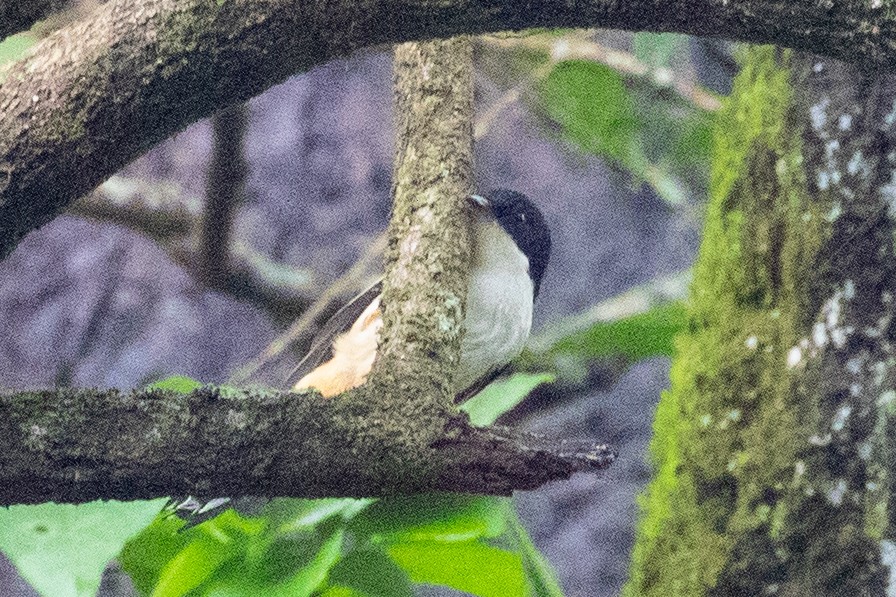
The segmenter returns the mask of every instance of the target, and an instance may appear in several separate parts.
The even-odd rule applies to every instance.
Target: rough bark
[[[393,179],[393,209],[385,258],[388,265],[384,282],[384,324],[377,371],[388,385],[420,395],[419,406],[432,413],[445,409],[451,402],[451,375],[458,361],[471,246],[466,195],[472,191],[472,122],[473,110],[472,43],[464,37],[449,40],[402,44],[395,49],[394,74],[397,149]],[[432,331],[424,336],[418,332],[423,329]],[[401,387],[411,381],[415,387]]]
[[[205,387],[188,395],[152,390],[122,394],[115,390],[68,390],[28,392],[0,396],[0,506],[18,503],[83,502],[99,499],[145,499],[168,495],[291,496],[296,497],[377,496],[443,490],[490,494],[508,494],[514,489],[530,489],[550,480],[566,478],[575,471],[600,470],[614,460],[612,450],[600,444],[567,444],[533,436],[516,436],[502,429],[471,428],[465,415],[446,416],[444,431],[434,444],[428,435],[413,436],[416,422],[393,417],[370,406],[377,401],[369,390],[340,400],[325,400],[311,394],[280,394]],[[426,475],[413,465],[420,459],[429,461]]]
[[[228,104],[244,100],[295,73],[363,47],[409,40],[534,27],[601,27],[651,31],[672,31],[783,45],[818,51],[871,67],[887,68],[896,56],[896,0],[857,0],[834,3],[795,3],[788,0],[671,0],[666,2],[598,0],[572,2],[549,0],[534,3],[392,2],[329,2],[305,0],[108,0],[81,21],[63,28],[36,45],[26,58],[5,71],[0,89],[0,258],[7,254],[24,234],[50,220],[70,203],[159,141]]]
[[[863,71],[839,62],[765,47],[750,50],[718,123],[710,206],[693,285],[690,329],[678,344],[670,391],[664,394],[657,411],[652,451],[657,470],[645,496],[627,595],[892,595],[896,549],[893,534],[894,449],[896,266],[894,246],[896,191],[896,76]]]

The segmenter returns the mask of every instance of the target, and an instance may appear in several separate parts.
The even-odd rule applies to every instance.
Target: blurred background
[[[0,266],[0,388],[63,386],[135,388],[177,373],[210,383],[277,383],[302,354],[315,331],[341,301],[365,287],[381,271],[381,236],[389,220],[392,159],[391,52],[383,47],[322,66],[193,125],[141,157],[53,222],[30,234]],[[621,456],[609,470],[515,495],[515,503],[535,542],[555,568],[567,596],[615,596],[624,582],[637,512],[636,496],[650,475],[647,454],[654,406],[667,382],[671,337],[683,323],[689,267],[697,249],[709,169],[712,118],[735,70],[726,44],[670,35],[566,31],[483,37],[476,42],[476,175],[478,188],[508,187],[528,194],[544,212],[553,233],[554,249],[538,301],[532,342],[515,369],[555,374],[556,382],[540,387],[502,422],[551,435],[600,439],[614,444]],[[37,596],[6,559],[0,559],[0,595]],[[100,594],[132,595],[128,578],[108,573]],[[0,47],[0,61],[15,57],[29,39],[6,40]]]

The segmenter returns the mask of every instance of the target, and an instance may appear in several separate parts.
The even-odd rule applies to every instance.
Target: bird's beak
[[[490,209],[490,202],[484,197],[480,195],[472,194],[467,197],[467,198],[471,205],[475,208],[486,210]]]

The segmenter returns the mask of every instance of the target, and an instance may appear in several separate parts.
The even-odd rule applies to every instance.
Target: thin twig
[[[549,65],[553,65],[564,60],[579,59],[599,62],[623,74],[646,79],[658,87],[673,89],[678,95],[698,109],[709,111],[717,111],[721,106],[720,98],[667,67],[652,68],[630,53],[608,47],[585,37],[586,32],[561,37],[536,35],[517,37],[506,37],[484,36],[482,42],[501,48],[524,48],[547,52],[550,58]]]
[[[174,183],[151,183],[115,175],[93,192],[72,205],[70,213],[100,221],[116,223],[146,235],[158,243],[174,261],[198,280],[204,280],[199,269],[200,259],[199,231],[202,215],[202,201],[190,196]],[[230,244],[230,265],[225,276],[210,287],[243,299],[251,300],[279,318],[292,318],[303,312],[314,296],[321,291],[314,272],[275,262],[238,239]]]

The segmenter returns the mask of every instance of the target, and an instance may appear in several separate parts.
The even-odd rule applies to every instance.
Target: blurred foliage
[[[539,87],[541,106],[548,116],[561,126],[562,136],[587,152],[606,157],[627,170],[638,180],[649,182],[660,196],[672,205],[679,205],[685,202],[685,194],[677,177],[691,179],[700,172],[697,182],[705,182],[711,141],[711,114],[695,108],[677,95],[660,86],[646,83],[642,77],[628,81],[620,73],[601,63],[585,60],[566,60],[558,63]],[[658,59],[662,55],[656,50],[651,59]]]
[[[551,371],[556,381],[574,386],[585,383],[591,365],[598,360],[608,362],[612,369],[621,369],[641,359],[659,356],[672,357],[675,349],[674,338],[687,326],[687,308],[682,301],[668,301],[652,306],[641,312],[609,321],[603,319],[583,325],[581,320],[590,318],[594,313],[585,313],[590,317],[574,316],[570,318],[576,325],[566,326],[561,321],[557,327],[566,328],[563,335],[555,338],[550,330],[530,346],[517,360],[517,365],[520,369],[530,371]]]
[[[555,381],[556,376],[549,373],[518,373],[511,376],[494,381],[473,397],[463,404],[462,409],[467,412],[473,424],[479,426],[487,426],[492,424],[503,414],[518,405],[537,386]]]
[[[141,592],[154,597],[174,597],[184,595],[224,596],[289,595],[346,595],[368,597],[411,597],[414,583],[437,584],[484,596],[562,595],[553,573],[532,546],[507,499],[447,494],[434,494],[376,500],[332,499],[317,500],[273,499],[258,518],[243,518],[231,509],[206,523],[179,532],[184,523],[176,518],[162,516],[127,546],[119,558]]]
[[[586,151],[607,156],[640,172],[645,168],[645,160],[638,135],[639,123],[635,113],[634,103],[626,89],[622,78],[617,72],[602,64],[584,60],[567,60],[556,65],[541,86],[541,93],[545,108],[550,116],[561,125],[565,136]]]
[[[126,541],[146,527],[155,518],[166,499],[137,502],[98,501],[80,505],[64,504],[17,505],[0,509],[0,549],[13,563],[25,579],[42,595],[48,597],[85,597],[95,595],[99,587],[102,573],[108,562],[120,552]]]
[[[718,105],[716,98],[695,85],[689,64],[689,41],[687,37],[673,34],[638,33],[630,36],[631,54],[611,34],[609,46],[592,41],[606,37],[583,31],[565,31],[539,36],[522,36],[518,44],[507,43],[507,39],[488,45],[478,62],[495,84],[506,89],[525,89],[530,83],[535,92],[527,95],[533,108],[558,130],[561,137],[585,152],[601,156],[632,175],[633,183],[648,183],[660,197],[673,206],[685,205],[692,195],[702,196],[707,183],[713,113],[706,107]]]
[[[0,72],[1,74],[5,66],[22,58],[28,49],[34,45],[38,40],[36,35],[29,33],[19,33],[7,37],[0,41]]]
[[[674,336],[687,325],[687,308],[682,302],[673,302],[654,307],[648,311],[615,321],[598,323],[589,328],[572,334],[558,341],[550,350],[555,354],[572,354],[587,358],[621,355],[631,362],[653,356],[672,356],[674,348]]]

